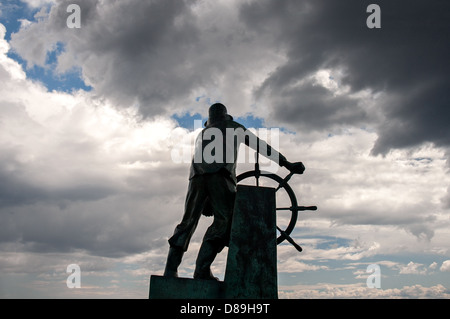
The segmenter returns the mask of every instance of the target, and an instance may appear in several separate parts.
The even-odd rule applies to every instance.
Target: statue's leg
[[[208,195],[212,208],[214,216],[214,221],[207,230],[203,239],[202,245],[199,251],[196,263],[196,269],[194,273],[194,278],[199,279],[219,280],[211,274],[211,265],[217,255],[228,243],[235,197],[235,186],[233,182],[229,177],[225,176],[221,173],[218,173],[207,176],[206,183],[208,191]]]
[[[181,263],[184,252],[182,248],[176,247],[170,247],[166,263],[164,274],[164,276],[173,277],[178,277],[178,267]]]
[[[169,240],[170,247],[165,269],[164,276],[177,277],[178,275],[178,268],[181,263],[184,252],[187,250],[192,236],[196,228],[207,197],[203,177],[199,176],[192,179],[190,181],[185,203],[185,210],[183,218],[180,224],[178,224],[172,236]]]
[[[194,274],[194,279],[216,280],[220,280],[218,278],[213,276],[210,267],[216,256],[219,251],[218,247],[214,243],[210,241],[204,240],[200,248],[196,262],[196,266]]]

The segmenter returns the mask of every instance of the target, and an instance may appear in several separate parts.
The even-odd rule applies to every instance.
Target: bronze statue
[[[165,269],[163,276],[178,277],[177,269],[181,262],[184,252],[187,251],[190,240],[196,228],[201,215],[213,216],[214,220],[205,233],[198,255],[194,275],[194,279],[218,280],[212,273],[210,267],[216,256],[229,242],[230,232],[236,192],[236,163],[239,145],[243,143],[282,166],[293,172],[302,174],[305,168],[301,162],[291,163],[281,154],[265,142],[257,137],[242,125],[234,121],[232,116],[228,115],[226,107],[220,103],[215,103],[209,107],[209,116],[204,128],[197,138],[195,145],[195,151],[190,170],[189,183],[185,204],[185,210],[181,223],[176,226],[174,233],[169,240],[170,246]]]

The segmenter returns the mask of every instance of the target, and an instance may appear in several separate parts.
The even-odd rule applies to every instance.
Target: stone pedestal
[[[272,299],[278,298],[277,275],[277,267],[276,220],[275,189],[271,188],[238,185],[226,268],[225,277],[226,291],[225,298]]]
[[[152,299],[219,299],[224,298],[224,282],[205,280],[197,280],[189,278],[176,278],[152,275],[150,278],[150,283],[149,298]]]

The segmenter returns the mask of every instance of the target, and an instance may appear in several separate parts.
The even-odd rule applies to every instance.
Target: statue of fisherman
[[[194,274],[194,279],[219,280],[211,273],[211,265],[217,255],[229,242],[232,218],[236,192],[236,162],[240,144],[243,143],[257,151],[264,156],[293,172],[302,174],[305,168],[301,162],[291,163],[280,153],[237,122],[228,114],[225,106],[220,103],[215,103],[209,107],[209,116],[204,128],[196,139],[194,155],[190,169],[189,184],[185,202],[184,214],[181,222],[177,225],[173,234],[168,241],[170,246],[164,273],[164,276],[178,277],[178,268],[182,260],[183,254],[187,251],[189,243],[202,214],[206,216],[213,216],[213,221],[205,233],[197,258]]]

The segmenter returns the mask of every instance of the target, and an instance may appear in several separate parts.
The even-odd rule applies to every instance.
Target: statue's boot
[[[204,241],[201,246],[198,255],[196,262],[196,268],[194,272],[194,279],[215,280],[220,280],[216,277],[214,277],[211,271],[211,265],[215,258],[218,252],[217,246],[208,241]]]
[[[164,274],[164,276],[171,277],[178,277],[178,267],[181,263],[184,252],[182,248],[176,247],[170,247],[168,255],[165,269]]]

